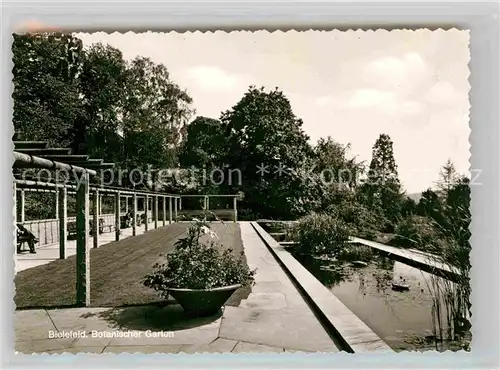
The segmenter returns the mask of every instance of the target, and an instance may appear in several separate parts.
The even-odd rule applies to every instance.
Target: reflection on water
[[[355,314],[395,350],[413,350],[436,349],[432,307],[433,307],[433,296],[431,292],[431,275],[404,264],[379,255],[375,250],[366,247],[356,248],[356,254],[340,256],[339,260],[313,259],[296,256],[302,263],[308,269],[326,286]],[[393,283],[407,286],[410,290],[400,291],[393,291]],[[449,342],[444,345],[446,349],[461,349],[456,343]],[[368,264],[364,267],[356,267],[352,261],[363,261]],[[446,324],[446,312],[440,312],[442,322]]]

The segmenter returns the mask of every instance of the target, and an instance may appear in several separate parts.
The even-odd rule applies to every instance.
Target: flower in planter
[[[188,229],[185,237],[178,240],[175,244],[175,250],[166,255],[166,264],[154,264],[152,273],[145,276],[143,281],[144,285],[153,289],[164,297],[168,296],[169,289],[176,288],[205,290],[209,289],[225,287],[237,284],[244,286],[253,285],[255,270],[250,270],[243,258],[243,251],[239,257],[235,256],[231,249],[225,249],[220,245],[218,235],[211,229],[206,214],[211,214],[217,219],[212,212],[206,211],[204,219],[196,219]]]

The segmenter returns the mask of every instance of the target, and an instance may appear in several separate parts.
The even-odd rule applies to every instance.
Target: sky
[[[381,133],[389,134],[394,143],[394,154],[401,182],[408,193],[420,192],[434,185],[443,164],[450,158],[460,173],[468,174],[469,168],[469,58],[469,31],[454,30],[423,30],[412,30],[272,32],[262,31],[253,32],[135,33],[108,33],[76,34],[87,45],[97,42],[107,43],[121,50],[126,60],[139,56],[150,57],[154,62],[164,64],[170,72],[171,79],[187,91],[193,99],[197,115],[218,118],[222,112],[231,108],[240,100],[250,85],[272,89],[278,87],[289,98],[294,114],[304,121],[303,129],[315,143],[319,138],[329,136],[343,144],[351,143],[351,154],[360,160],[370,162],[373,144]]]

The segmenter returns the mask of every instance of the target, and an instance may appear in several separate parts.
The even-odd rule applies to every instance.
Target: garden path
[[[254,352],[338,352],[338,348],[315,316],[300,294],[249,223],[244,223],[216,226],[226,247],[243,245],[249,267],[258,269],[255,277],[256,283],[247,299],[233,302],[234,306],[226,305],[222,313],[213,317],[187,319],[178,305],[144,305],[124,307],[100,307],[18,310],[14,313],[15,341],[15,350],[25,354],[38,353],[110,353],[158,353],[231,352],[235,353]],[[186,225],[174,224],[163,228],[175,236],[173,242],[185,229]],[[165,230],[150,231],[148,238],[159,237]],[[118,242],[126,249],[125,241]],[[114,250],[111,244],[104,249]],[[241,226],[241,237],[234,230],[240,230]],[[146,234],[135,238],[146,238]],[[132,243],[134,238],[129,239],[128,244]]]
[[[338,352],[338,348],[321,324],[290,279],[283,270],[249,222],[240,222],[241,236],[248,265],[252,269],[257,269],[255,277],[255,283],[248,298],[242,300],[237,307],[226,306],[220,327],[219,338],[250,342],[256,344],[289,349],[316,352]]]

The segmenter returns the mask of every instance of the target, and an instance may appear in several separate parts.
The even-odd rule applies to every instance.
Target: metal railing
[[[37,246],[45,246],[58,243],[60,235],[59,228],[59,219],[51,219],[29,220],[22,223],[24,227],[32,233],[39,241]],[[115,227],[115,214],[113,213],[99,214],[99,218],[104,220],[102,231],[105,233],[110,233],[114,231]],[[76,222],[76,216],[67,217],[68,224]],[[150,210],[147,218],[151,220],[152,214]],[[127,212],[121,212],[119,216],[125,216]],[[140,215],[144,214],[144,211],[137,211]]]

